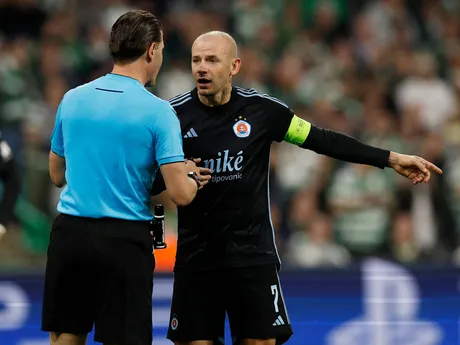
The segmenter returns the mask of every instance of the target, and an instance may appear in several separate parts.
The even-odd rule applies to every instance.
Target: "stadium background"
[[[192,88],[189,47],[199,34],[209,30],[225,30],[236,36],[243,65],[235,83],[279,98],[291,105],[298,115],[318,125],[350,134],[372,144],[396,151],[422,155],[444,168],[444,176],[434,178],[430,184],[415,187],[392,172],[338,162],[283,143],[273,145],[271,177],[271,208],[283,265],[284,292],[296,333],[289,344],[421,345],[459,344],[460,208],[460,0],[146,0],[142,1],[116,0],[0,0],[0,128],[12,147],[20,166],[22,192],[9,233],[0,247],[0,345],[46,345],[46,335],[39,332],[41,290],[49,230],[60,192],[49,181],[47,161],[50,136],[58,104],[67,90],[110,71],[111,63],[107,53],[108,34],[115,19],[130,8],[149,9],[162,18],[165,40],[164,63],[153,93],[166,99]],[[153,312],[156,344],[163,344],[168,317],[176,218],[171,202],[161,195],[155,202],[163,202],[167,209],[168,250],[157,251],[158,273]]]

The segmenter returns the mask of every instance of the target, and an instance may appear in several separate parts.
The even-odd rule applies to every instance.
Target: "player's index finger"
[[[430,162],[428,162],[427,165],[428,169],[431,170],[435,171],[436,173],[441,174],[443,173],[442,169],[441,169],[434,164]]]
[[[419,170],[423,172],[423,173],[427,173],[428,172],[428,168],[427,167],[424,163],[424,162],[416,158],[415,160],[415,164]]]

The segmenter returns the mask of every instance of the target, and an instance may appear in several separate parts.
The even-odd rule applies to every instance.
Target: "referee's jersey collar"
[[[131,82],[140,85],[142,85],[137,79],[127,76],[115,73],[108,73],[107,72],[106,77],[117,80]]]

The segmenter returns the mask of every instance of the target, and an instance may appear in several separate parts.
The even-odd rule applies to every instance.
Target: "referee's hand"
[[[210,181],[212,176],[211,175],[212,171],[208,168],[200,167],[196,165],[201,162],[201,158],[192,158],[192,160],[184,160],[188,170],[195,172],[199,177],[201,181],[201,185],[199,189],[201,189]]]

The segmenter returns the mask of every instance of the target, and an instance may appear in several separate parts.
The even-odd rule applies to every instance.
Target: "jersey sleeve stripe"
[[[263,98],[268,99],[281,105],[287,108],[289,108],[289,106],[283,102],[276,98],[269,96],[265,94],[253,93],[255,94],[246,94],[239,91],[237,91],[237,94],[243,97],[259,97]]]
[[[193,98],[190,96],[173,102],[170,101],[170,105],[174,107],[179,106],[191,100]]]

